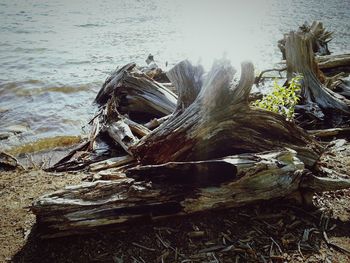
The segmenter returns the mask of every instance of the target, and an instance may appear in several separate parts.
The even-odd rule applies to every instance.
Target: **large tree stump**
[[[287,147],[297,150],[298,155],[308,166],[312,166],[319,157],[321,147],[310,137],[293,123],[285,120],[281,115],[251,107],[247,101],[254,81],[254,69],[252,64],[248,62],[242,64],[241,77],[239,83],[231,83],[236,70],[225,60],[216,62],[206,78],[198,76],[202,69],[193,66],[187,61],[181,62],[168,72],[168,77],[174,84],[180,94],[177,111],[157,129],[141,139],[139,143],[130,148],[133,155],[145,164],[159,164],[171,161],[203,160],[221,157],[231,154],[258,152]]]
[[[350,102],[344,97],[326,88],[323,83],[325,79],[316,62],[312,46],[312,34],[307,32],[295,32],[291,31],[286,38],[286,52],[287,74],[287,78],[290,79],[297,74],[301,74],[303,78],[302,80],[301,103],[307,105],[313,104],[322,110],[323,114],[326,114],[330,112],[334,112],[345,114],[349,114],[349,108]]]
[[[313,21],[311,25],[308,25],[308,23],[304,23],[303,25],[299,27],[298,32],[303,33],[307,33],[310,35],[311,45],[313,52],[320,56],[329,55],[331,54],[328,48],[328,44],[332,39],[333,32],[328,31],[324,28],[323,23],[322,23],[318,21]],[[286,59],[286,39],[288,36],[288,34],[285,34],[283,39],[279,40],[278,42],[278,46],[282,54],[283,59]]]

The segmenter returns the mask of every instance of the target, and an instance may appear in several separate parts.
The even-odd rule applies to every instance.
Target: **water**
[[[38,151],[59,145],[65,145],[76,141],[76,136],[82,135],[82,128],[95,111],[91,104],[96,93],[109,73],[119,65],[133,61],[142,64],[149,53],[153,54],[160,63],[168,62],[170,66],[183,59],[188,58],[209,65],[215,57],[220,57],[224,54],[235,63],[250,58],[259,69],[267,68],[281,59],[276,43],[284,33],[297,28],[303,21],[322,20],[328,29],[336,32],[335,38],[330,44],[330,50],[336,53],[349,52],[350,32],[350,0],[307,0],[270,0],[266,1],[250,0],[241,1],[235,0],[108,0],[101,1],[83,0],[66,1],[3,0],[0,4],[0,134],[6,137],[16,131],[16,135],[0,141],[0,149],[8,150],[15,154]]]

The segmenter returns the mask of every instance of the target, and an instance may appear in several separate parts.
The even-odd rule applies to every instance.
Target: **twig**
[[[304,259],[305,258],[301,250],[300,241],[298,243],[298,251],[302,258]]]
[[[169,248],[170,245],[163,241],[159,234],[156,234],[156,236],[161,243],[165,248]]]
[[[334,243],[330,241],[326,232],[327,231],[323,231],[323,237],[327,245],[332,247],[339,251],[347,254],[350,255],[350,250],[347,249]]]
[[[272,241],[277,247],[280,253],[283,254],[283,252],[281,248],[277,242],[271,237],[270,238]]]
[[[268,263],[267,262],[264,256],[262,255],[260,255],[260,257],[264,263]]]
[[[132,259],[135,261],[133,262],[139,263],[143,263],[139,261],[136,257],[132,256]]]
[[[203,253],[213,252],[221,250],[226,248],[226,246],[222,245],[216,245],[208,248],[202,249],[199,251],[200,254]]]
[[[269,253],[269,257],[271,258],[273,251],[273,247],[274,243],[272,241],[270,246]]]
[[[263,75],[264,74],[268,72],[275,71],[279,72],[280,75],[280,72],[287,70],[287,67],[285,67],[280,69],[277,68],[269,69],[261,71],[261,72],[257,78],[256,77],[255,84],[257,84],[258,85]]]
[[[136,243],[137,242],[132,242],[133,245],[142,249],[153,252],[156,251],[154,248],[149,248],[140,244]]]
[[[214,253],[211,253],[211,254],[214,259],[215,263],[220,263],[220,262],[216,257]]]

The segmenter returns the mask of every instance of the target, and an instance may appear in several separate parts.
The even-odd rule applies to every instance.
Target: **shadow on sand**
[[[350,221],[344,222],[337,219],[326,219],[319,210],[306,210],[295,205],[279,201],[255,205],[227,211],[219,211],[187,217],[177,218],[162,221],[152,225],[142,225],[130,226],[124,229],[100,230],[92,234],[51,239],[41,239],[38,227],[34,226],[25,246],[12,258],[13,262],[140,262],[238,262],[280,262],[284,260],[296,262],[304,262],[306,258],[310,259],[319,257],[321,250],[333,259],[336,253],[347,254],[336,247],[329,247],[324,240],[322,229],[327,221],[327,233],[330,239],[340,237],[346,238],[350,236]]]

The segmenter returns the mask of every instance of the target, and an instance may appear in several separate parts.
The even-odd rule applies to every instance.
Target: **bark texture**
[[[311,38],[311,47],[314,53],[320,56],[329,55],[331,54],[328,48],[328,44],[332,39],[333,32],[327,31],[324,27],[322,22],[317,21],[313,21],[311,25],[307,24],[309,23],[304,23],[303,25],[299,27],[298,32],[300,33],[309,34]],[[286,39],[288,36],[288,34],[285,34],[283,39],[279,41],[278,42],[278,46],[281,51],[283,59],[286,59]]]
[[[320,155],[321,147],[310,137],[293,123],[287,121],[280,115],[249,106],[249,96],[254,80],[254,67],[249,61],[242,64],[241,75],[239,82],[232,82],[235,70],[226,60],[216,62],[203,81],[200,89],[196,88],[197,98],[192,94],[187,95],[186,90],[188,83],[196,83],[198,73],[192,73],[201,70],[184,62],[178,64],[171,70],[169,75],[180,94],[178,105],[182,106],[170,118],[154,131],[141,139],[139,143],[130,148],[132,153],[143,164],[159,164],[172,161],[204,160],[221,157],[231,154],[258,152],[287,147],[297,150],[299,156],[308,166],[312,166]],[[186,102],[181,102],[181,98],[186,98]]]
[[[312,36],[310,33],[298,32],[291,31],[286,38],[286,52],[287,74],[287,78],[290,79],[297,74],[302,74],[302,79],[301,104],[314,106],[318,112],[322,112],[321,116],[326,115],[331,112],[335,112],[347,115],[349,114],[349,108],[350,102],[344,97],[327,88],[323,83],[325,82],[325,78],[323,74],[320,70],[315,60],[315,57],[312,48]]]

